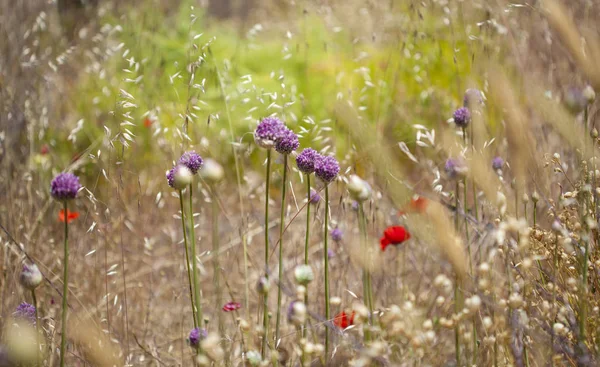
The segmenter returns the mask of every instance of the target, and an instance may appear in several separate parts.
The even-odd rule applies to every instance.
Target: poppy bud
[[[43,277],[36,264],[31,265],[23,265],[23,268],[19,278],[21,285],[25,288],[29,290],[33,290],[39,286],[43,280]]]

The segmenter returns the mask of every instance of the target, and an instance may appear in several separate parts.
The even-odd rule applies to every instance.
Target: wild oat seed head
[[[194,151],[188,151],[183,154],[178,161],[178,164],[186,166],[192,173],[192,174],[196,174],[203,166],[204,162],[201,156]]]
[[[19,278],[21,285],[25,288],[29,290],[33,290],[39,286],[43,280],[43,277],[36,264],[28,265],[24,264],[22,271]]]
[[[188,342],[191,347],[195,349],[199,347],[201,341],[205,339],[207,337],[208,333],[206,329],[196,327],[190,331],[188,338]]]
[[[266,117],[259,123],[254,133],[254,137],[256,144],[260,147],[264,149],[271,149],[275,144],[276,140],[284,129],[286,129],[285,125],[280,120],[275,117]]]
[[[330,156],[318,156],[315,160],[315,175],[320,179],[326,184],[328,184],[335,180],[340,171],[340,167],[338,161],[334,157]]]
[[[177,190],[181,190],[185,189],[188,185],[192,183],[193,175],[190,169],[183,165],[177,165],[167,172],[166,176],[169,186]]]
[[[468,108],[464,107],[461,107],[454,112],[453,117],[455,123],[457,127],[463,128],[467,126],[469,123],[471,119],[471,114]]]
[[[51,196],[55,199],[59,201],[64,201],[74,199],[81,187],[78,177],[71,173],[60,173],[52,180],[51,185]]]
[[[319,155],[314,149],[310,148],[305,148],[296,158],[297,168],[302,172],[306,174],[310,174],[314,172],[315,160]]]
[[[16,309],[14,315],[16,318],[25,320],[30,322],[33,324],[37,323],[36,322],[36,308],[32,305],[25,302],[22,302]]]
[[[341,229],[339,228],[334,228],[331,232],[330,234],[332,239],[336,242],[340,242],[341,241],[343,237],[343,233]]]
[[[279,135],[275,141],[275,148],[278,153],[286,155],[289,155],[299,147],[299,143],[298,136],[291,130],[286,128],[281,131]]]

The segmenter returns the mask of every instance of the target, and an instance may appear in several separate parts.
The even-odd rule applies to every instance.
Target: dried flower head
[[[330,232],[331,237],[335,242],[339,242],[341,241],[343,237],[343,233],[341,229],[337,227]]]
[[[314,164],[315,171],[315,175],[320,179],[326,184],[328,184],[335,180],[340,170],[339,164],[337,160],[333,157],[329,156],[318,156],[315,160],[315,166]]]
[[[275,144],[276,140],[284,129],[286,129],[284,124],[280,120],[275,117],[266,117],[259,123],[254,133],[254,138],[257,145],[262,148],[267,149],[271,149]]]
[[[71,173],[60,173],[52,180],[51,185],[51,196],[55,199],[59,201],[64,201],[74,199],[81,188],[81,185],[78,177]]]
[[[177,190],[182,190],[192,183],[193,175],[190,169],[183,165],[177,164],[179,165],[174,166],[171,170],[167,172],[166,176],[169,186]]]
[[[298,137],[291,129],[283,128],[275,141],[275,148],[278,153],[286,155],[289,155],[299,147],[299,142]]]
[[[454,122],[458,128],[459,127],[463,128],[468,125],[471,119],[471,114],[468,108],[464,107],[461,107],[454,112],[453,116]]]
[[[36,288],[40,285],[43,280],[43,277],[36,264],[28,265],[24,264],[22,271],[19,278],[21,285],[28,290],[32,290]]]
[[[314,149],[310,148],[305,148],[296,158],[297,168],[302,172],[306,174],[310,174],[314,172],[315,168],[315,160],[319,155]]]
[[[198,348],[202,340],[204,340],[208,335],[208,333],[206,329],[196,327],[190,331],[188,338],[188,342],[191,347],[196,349],[197,348]]]
[[[218,162],[211,158],[207,158],[204,162],[203,168],[200,172],[200,177],[210,183],[214,183],[219,182],[223,178],[224,174],[224,170],[222,166]]]
[[[191,174],[196,174],[202,167],[204,163],[203,158],[194,151],[188,151],[183,154],[178,161],[178,164],[185,166],[193,173]]]
[[[28,321],[35,325],[36,322],[36,308],[32,305],[28,303],[24,302],[23,301],[16,309],[14,314],[15,318],[16,318]]]

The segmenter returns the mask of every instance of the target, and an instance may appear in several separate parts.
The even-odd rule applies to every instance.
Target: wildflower
[[[189,345],[193,348],[198,348],[198,345],[199,347],[201,341],[205,339],[208,335],[207,329],[195,327],[197,328],[192,329],[189,334],[188,341]]]
[[[262,360],[261,354],[257,351],[251,350],[246,353],[246,358],[248,362],[251,366],[257,366],[261,364]]]
[[[285,128],[284,124],[280,120],[275,117],[267,117],[262,120],[258,125],[254,133],[254,137],[256,144],[260,147],[264,149],[271,149],[275,144],[276,140],[281,133]]]
[[[318,204],[321,199],[321,197],[318,192],[313,189],[311,189],[310,199],[310,203],[313,204]]]
[[[166,176],[169,186],[173,188],[178,190],[182,190],[188,186],[192,181],[192,173],[189,168],[183,165],[177,165],[167,172]]]
[[[299,265],[295,268],[294,272],[295,278],[298,283],[302,285],[306,285],[311,282],[314,278],[314,275],[312,269],[310,265]]]
[[[315,168],[315,160],[319,155],[314,149],[310,148],[306,148],[296,157],[296,161],[298,169],[302,172],[306,174],[310,174],[314,172]]]
[[[79,217],[79,213],[77,212],[73,212],[67,209],[65,217],[65,210],[60,208],[58,217],[60,222],[64,222],[67,221],[67,223],[70,223]]]
[[[297,326],[303,325],[306,321],[306,317],[307,311],[305,304],[299,301],[294,301],[290,303],[288,308],[287,317],[289,322]]]
[[[29,321],[34,324],[36,323],[36,310],[35,306],[32,305],[25,302],[22,302],[16,309],[14,315],[16,318],[25,320]]]
[[[354,211],[358,211],[359,207],[359,203],[357,201],[353,201],[351,204],[351,209]]]
[[[209,182],[214,183],[218,182],[222,179],[224,175],[224,171],[222,166],[218,162],[211,158],[207,158],[204,162],[203,168],[200,172],[200,177]]]
[[[463,160],[459,158],[449,158],[445,164],[445,171],[450,179],[462,178],[467,174],[468,168]]]
[[[589,101],[584,94],[582,89],[574,87],[571,87],[564,92],[563,99],[566,106],[571,112],[577,114],[581,112],[586,108],[589,103]]]
[[[275,141],[275,150],[281,154],[287,155],[290,154],[298,148],[299,146],[298,136],[290,129],[284,128],[280,132]]]
[[[333,323],[338,327],[342,329],[345,329],[350,326],[354,324],[355,313],[356,312],[352,311],[349,317],[345,311],[342,311],[335,316]]]
[[[381,250],[385,251],[386,247],[390,245],[396,245],[400,244],[409,239],[410,239],[410,235],[408,231],[404,227],[400,226],[389,226],[384,232],[383,238],[381,236],[380,242]]]
[[[241,308],[241,304],[237,302],[229,302],[225,304],[222,309],[225,312],[230,312],[235,311]]]
[[[52,180],[51,185],[51,196],[55,199],[59,201],[64,201],[74,199],[81,188],[81,185],[78,177],[71,173],[60,173]]]
[[[463,100],[463,106],[469,108],[475,108],[476,106],[480,106],[484,104],[484,98],[483,93],[479,90],[474,88],[470,88],[465,91],[465,92]]]
[[[196,174],[200,168],[202,168],[204,162],[200,155],[199,155],[194,151],[188,151],[183,154],[178,161],[178,164],[186,167],[193,173],[191,174]]]
[[[40,154],[43,155],[47,155],[49,152],[49,146],[47,144],[43,144],[40,149]]]
[[[348,191],[351,197],[357,201],[362,202],[370,199],[372,192],[370,185],[367,182],[356,175],[351,175],[348,181],[347,186]]]
[[[335,253],[332,249],[328,249],[327,253],[328,259],[330,259],[334,257],[335,257]]]
[[[315,161],[314,167],[315,169],[315,175],[320,179],[326,184],[328,184],[335,180],[340,170],[339,164],[335,158],[330,156],[319,156]]]
[[[411,209],[412,210],[419,213],[423,213],[425,210],[427,206],[427,199],[421,196],[416,195],[418,196],[412,197],[409,205]]]
[[[589,102],[587,103],[591,103],[595,100],[596,96],[594,89],[591,86],[587,85],[582,92],[583,97]]]
[[[152,120],[148,117],[147,116],[144,120],[144,123],[143,123],[146,128],[150,128],[152,124]]]
[[[36,264],[28,265],[24,264],[22,271],[19,278],[21,285],[25,288],[29,290],[33,290],[39,286],[43,280],[43,277]]]
[[[335,242],[339,242],[341,241],[343,237],[343,233],[341,229],[339,228],[334,228],[330,233],[331,237]]]
[[[454,122],[458,127],[465,128],[469,123],[471,119],[471,114],[468,108],[464,107],[461,107],[454,112],[453,116]]]
[[[497,156],[492,160],[492,168],[497,171],[497,170],[501,170],[504,165],[504,161],[501,157]]]
[[[270,283],[269,279],[263,276],[261,276],[258,281],[257,286],[257,290],[259,294],[263,294],[264,295],[268,294],[268,293],[270,289]]]

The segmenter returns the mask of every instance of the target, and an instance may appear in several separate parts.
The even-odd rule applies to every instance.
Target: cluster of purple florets
[[[463,128],[467,126],[471,120],[471,114],[468,108],[466,107],[461,107],[454,112],[453,116],[456,126]]]
[[[258,125],[254,133],[255,142],[262,148],[267,149],[275,148],[280,154],[289,155],[299,147],[299,143],[298,136],[293,131],[286,127],[282,121],[275,117],[266,117]]]
[[[36,322],[36,310],[35,306],[25,302],[22,302],[16,309],[14,314],[15,318],[23,320],[30,322],[33,324],[37,323]]]
[[[207,330],[203,328],[200,328],[196,327],[190,331],[188,338],[189,345],[194,348],[198,348],[198,345],[199,347],[201,341],[205,339],[208,335]]]
[[[334,157],[330,156],[319,156],[315,161],[315,175],[325,183],[327,184],[335,180],[340,171],[340,167],[338,161]]]
[[[319,155],[314,149],[310,148],[305,148],[296,158],[297,168],[302,172],[306,174],[310,174],[314,172],[314,166],[315,160]]]
[[[51,196],[55,199],[59,201],[64,201],[74,199],[81,188],[82,187],[79,181],[78,177],[71,173],[59,173],[51,182]]]
[[[178,171],[184,167],[188,169],[192,174],[196,174],[203,166],[204,162],[201,156],[194,151],[189,151],[182,154],[178,161],[176,165],[171,168],[166,174],[166,177],[168,185],[173,188],[175,187],[175,179],[177,175]]]

